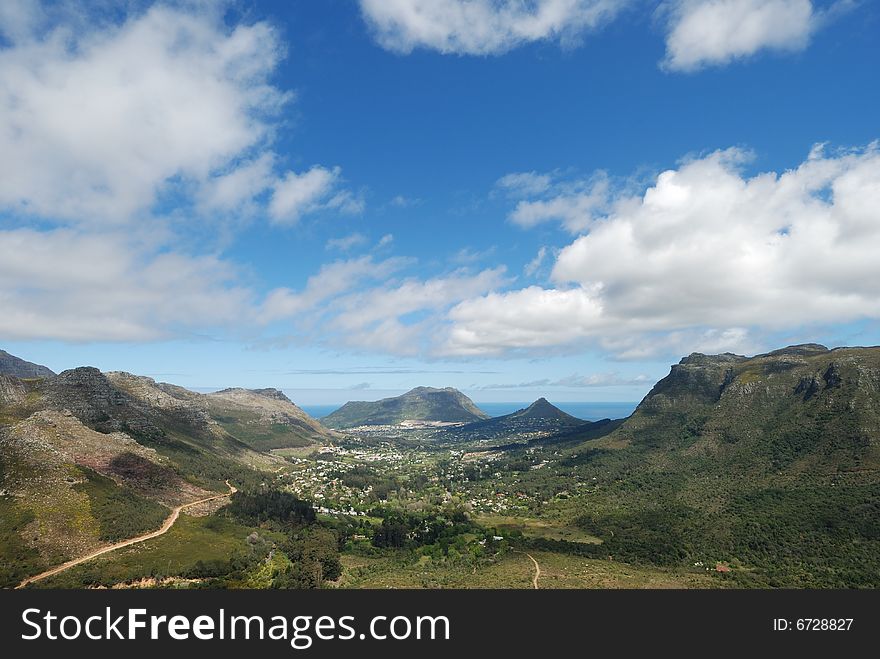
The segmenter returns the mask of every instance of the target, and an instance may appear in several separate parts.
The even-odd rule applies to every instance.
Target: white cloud
[[[603,322],[602,311],[599,301],[581,289],[566,290],[546,289],[533,286],[524,289],[502,293],[494,292],[482,297],[464,301],[450,310],[449,317],[453,324],[449,337],[449,344],[440,352],[463,355],[497,354],[515,350],[536,349],[569,344],[583,338],[585,328],[594,328]]]
[[[339,301],[341,312],[334,321],[335,326],[348,330],[364,328],[386,318],[396,318],[427,309],[440,309],[466,298],[500,286],[504,280],[504,267],[485,270],[473,276],[463,271],[424,280],[410,279],[397,284],[387,285],[353,295]]]
[[[271,148],[278,115],[294,96],[270,84],[269,79],[286,51],[273,28],[264,22],[226,27],[219,6],[194,2],[177,7],[158,4],[142,13],[132,13],[119,25],[90,19],[85,9],[65,5],[51,7],[50,21],[41,3],[1,3],[0,30],[11,43],[0,52],[0,209],[22,216],[97,228],[153,219],[157,203],[168,197],[181,198],[199,214],[214,217],[252,215],[268,206],[269,217],[280,224],[296,222],[302,215],[324,209],[353,214],[363,210],[364,200],[340,186],[341,169],[316,166],[303,173],[278,174],[281,163]]]
[[[829,12],[817,10],[810,0],[675,0],[666,4],[670,19],[666,44],[667,50],[664,65],[671,70],[690,71],[713,65],[723,65],[733,60],[748,57],[762,50],[796,51],[805,49],[812,36],[824,23]],[[852,3],[846,0],[835,4],[836,11]]]
[[[396,208],[407,208],[421,204],[421,199],[407,197],[402,195],[397,195],[390,200],[390,205]]]
[[[254,198],[272,186],[275,180],[274,172],[275,155],[271,153],[264,153],[254,160],[237,164],[227,173],[221,173],[209,179],[199,192],[199,200],[206,211],[240,211],[244,208],[253,204]]]
[[[328,240],[325,246],[325,249],[332,250],[338,250],[344,252],[348,251],[367,242],[367,237],[360,233],[356,232],[345,236]]]
[[[352,294],[334,301],[334,311],[340,311],[328,321],[327,327],[337,335],[343,343],[351,347],[382,351],[400,355],[415,355],[432,351],[440,315],[453,305],[465,299],[499,287],[506,283],[504,266],[473,274],[463,271],[424,280],[410,279],[398,283],[390,282],[366,291]]]
[[[364,206],[363,200],[356,197],[349,191],[339,189],[341,171],[339,167],[328,169],[321,166],[314,166],[307,171],[300,174],[291,171],[275,183],[272,198],[269,205],[269,212],[274,221],[281,224],[294,224],[304,215],[322,210],[333,209],[349,214],[362,213]]]
[[[611,203],[611,184],[606,174],[600,171],[586,179],[559,181],[557,173],[545,174],[529,172],[509,174],[496,181],[496,189],[504,191],[509,198],[518,199],[515,207],[508,216],[512,222],[522,227],[529,228],[545,222],[559,222],[569,231],[576,233],[585,230],[596,217],[606,212]]]
[[[417,48],[428,48],[444,53],[479,55],[501,54],[525,43],[545,40],[566,43],[575,42],[586,32],[610,21],[628,0],[533,0],[529,2],[518,0],[360,0],[362,13],[380,45],[392,51],[408,53]]]
[[[42,20],[42,9],[39,3],[28,0],[5,0],[0,6],[0,36],[12,42],[16,42],[26,38],[33,33]]]
[[[477,390],[516,389],[523,388],[527,389],[552,387],[575,388],[584,388],[644,385],[653,383],[653,379],[646,375],[622,376],[615,372],[608,372],[604,373],[597,373],[585,376],[575,374],[554,380],[549,378],[517,383],[501,383],[478,386]]]
[[[270,292],[265,303],[246,283],[248,274],[195,240],[203,219],[247,217],[272,205],[282,223],[316,210],[359,211],[364,202],[340,185],[341,170],[316,167],[303,174],[279,175],[281,158],[271,150],[280,110],[293,98],[268,81],[285,50],[268,23],[226,25],[224,3],[184,2],[138,10],[142,3],[130,3],[120,12],[101,12],[82,3],[10,2],[0,2],[0,216],[5,228],[0,235],[0,337],[84,341],[142,341],[215,332],[251,332],[272,300],[285,300],[286,290]],[[211,228],[211,239],[222,243],[225,225]]]
[[[386,247],[392,244],[394,240],[393,234],[384,234],[375,247],[378,249],[381,248]]]
[[[485,260],[494,254],[496,250],[496,246],[494,245],[482,250],[478,250],[470,247],[465,247],[461,248],[454,253],[450,259],[452,263],[463,265],[473,264]]]
[[[360,0],[361,11],[377,42],[387,50],[407,54],[420,47],[447,54],[470,55],[498,55],[525,44],[538,41],[558,41],[564,46],[577,44],[585,34],[609,23],[626,7],[634,3],[626,0]],[[855,0],[828,1],[823,8],[811,0],[665,0],[654,4],[667,23],[665,68],[678,71],[693,71],[706,66],[726,64],[733,60],[748,57],[762,50],[795,51],[805,49],[814,33],[834,16],[856,5]]]
[[[528,276],[533,276],[540,268],[548,254],[548,250],[546,246],[542,246],[536,255],[524,268],[524,273]]]
[[[172,251],[160,252],[132,244],[127,236],[118,233],[90,234],[68,229],[45,231],[20,229],[0,232],[0,334],[10,340],[58,339],[69,341],[144,341],[209,331],[213,328],[239,326],[242,317],[248,317],[253,307],[253,293],[236,283],[241,276],[231,264],[213,256],[192,257]]]
[[[593,222],[588,231],[560,252],[552,273],[556,288],[533,287],[466,300],[449,311],[452,324],[445,351],[455,354],[487,354],[594,344],[626,357],[644,356],[646,346],[656,349],[688,344],[713,350],[740,349],[753,343],[752,332],[880,318],[880,261],[875,257],[880,250],[880,149],[875,143],[863,149],[827,155],[818,147],[794,170],[745,176],[742,171],[749,155],[737,149],[716,152],[660,174],[643,194],[619,198],[608,215]]]
[[[505,192],[510,196],[516,198],[534,196],[545,192],[549,190],[553,181],[553,177],[549,174],[543,174],[534,171],[530,172],[517,172],[508,174],[499,179],[496,183],[496,188]]]
[[[305,288],[299,292],[284,288],[276,289],[267,297],[260,315],[261,322],[267,323],[315,309],[321,303],[360,286],[365,282],[386,278],[410,263],[409,259],[397,257],[377,262],[370,256],[363,256],[355,259],[338,261],[322,266],[318,273],[308,278]]]
[[[378,351],[401,355],[412,355],[430,352],[438,325],[451,306],[469,297],[477,296],[507,283],[503,267],[484,270],[475,274],[463,270],[426,279],[393,277],[402,269],[413,264],[413,260],[398,257],[376,262],[370,255],[336,262],[324,266],[310,278],[302,291],[278,289],[268,296],[258,316],[263,323],[285,320],[293,330],[290,341],[305,339],[314,344]]]
[[[266,82],[283,52],[272,28],[264,22],[227,29],[212,13],[191,13],[159,5],[119,25],[100,30],[75,30],[60,26],[40,36],[19,37],[12,47],[0,49],[0,172],[0,205],[21,213],[86,224],[118,224],[150,209],[160,191],[173,180],[205,182],[216,169],[228,172],[234,159],[265,142],[271,130],[267,120],[289,97]]]

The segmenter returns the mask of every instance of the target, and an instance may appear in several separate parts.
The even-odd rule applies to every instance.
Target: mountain
[[[710,356],[694,353],[672,367],[669,375],[658,382],[617,433],[618,440],[647,447],[687,448],[689,457],[706,456],[733,468],[748,465],[752,476],[759,474],[769,479],[792,478],[801,473],[826,474],[857,473],[880,466],[880,348],[842,348],[831,350],[814,343],[786,348],[750,358],[729,354]]]
[[[276,390],[232,390],[206,395],[124,372],[103,373],[95,368],[81,366],[41,380],[0,374],[0,566],[0,587],[14,585],[25,577],[111,542],[158,528],[173,507],[227,491],[226,478],[240,487],[254,487],[270,478],[284,462],[266,451],[271,449],[329,442],[334,436]]]
[[[829,348],[809,343],[755,356],[690,354],[656,384],[628,419],[598,436],[588,428],[557,437],[566,441],[537,448],[531,461],[554,460],[554,478],[561,488],[576,483],[588,484],[587,493],[570,500],[572,522],[603,540],[602,552],[624,561],[678,564],[723,562],[733,567],[732,576],[740,585],[822,587],[880,586],[880,430],[880,348]]]
[[[444,434],[446,439],[469,440],[485,440],[506,439],[514,435],[520,439],[526,439],[553,434],[588,425],[587,421],[573,417],[551,404],[544,398],[540,398],[528,407],[503,416],[477,421],[460,426],[448,428]]]
[[[427,387],[418,387],[398,397],[388,398],[373,402],[349,402],[320,421],[330,428],[350,428],[363,425],[390,425],[408,421],[427,421],[457,423],[465,423],[489,418],[487,414],[475,406],[472,400],[454,388],[439,389]]]
[[[0,375],[7,375],[19,378],[44,378],[53,376],[56,374],[47,367],[29,362],[12,355],[0,349]]]
[[[213,418],[232,434],[253,447],[262,450],[307,446],[311,444],[331,442],[335,435],[297,406],[281,391],[271,388],[253,390],[234,388],[208,394],[204,399],[206,408]]]

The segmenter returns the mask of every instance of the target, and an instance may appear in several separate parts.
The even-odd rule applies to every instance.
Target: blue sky
[[[149,375],[190,387],[277,386],[305,404],[376,398],[420,385],[457,386],[479,400],[637,401],[683,355],[692,351],[754,353],[796,342],[876,345],[880,312],[880,172],[877,67],[880,62],[880,11],[875,3],[796,0],[542,0],[531,3],[449,0],[330,0],[322,2],[129,3],[123,12],[113,3],[7,2],[0,13],[0,172],[0,347],[58,370],[82,364]]]

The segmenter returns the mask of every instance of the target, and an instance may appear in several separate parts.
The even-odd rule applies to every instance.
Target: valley
[[[34,378],[0,375],[0,546],[3,586],[12,587],[86,555],[91,557],[28,587],[419,588],[876,587],[880,563],[880,348],[834,349],[807,344],[753,357],[690,355],[674,366],[627,419],[589,422],[566,415],[544,399],[511,414],[488,419],[461,393],[425,388],[319,420],[311,419],[276,389],[228,390],[205,395],[131,375],[82,369]],[[164,527],[173,510],[180,516]]]

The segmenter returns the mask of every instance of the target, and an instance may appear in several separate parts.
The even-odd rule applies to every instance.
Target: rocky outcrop
[[[672,366],[669,375],[657,382],[641,405],[643,411],[649,412],[661,410],[678,401],[686,401],[706,403],[712,403],[719,400],[724,390],[733,383],[735,377],[733,367],[745,361],[746,357],[729,353],[718,355],[707,355],[700,353],[693,353]]]
[[[25,385],[19,378],[8,375],[0,374],[0,406],[7,405],[15,405],[19,404],[25,400],[27,393],[27,389]]]
[[[287,403],[293,404],[291,400],[281,391],[275,388],[246,389],[242,388],[228,388],[211,394],[218,397],[247,397],[251,395],[255,395]]]
[[[108,372],[105,377],[112,385],[140,405],[145,415],[157,415],[173,418],[176,423],[182,423],[189,427],[207,431],[212,422],[205,408],[204,400],[205,396],[178,386],[157,382],[151,378],[124,372]],[[161,424],[160,420],[154,422]]]
[[[121,390],[114,386],[107,377],[96,368],[90,367],[80,367],[63,372],[51,380],[48,386],[46,396],[50,409],[61,410],[68,410],[84,424],[100,432],[107,433],[120,431],[131,432],[144,437],[159,437],[164,433],[151,421],[137,402]]]

